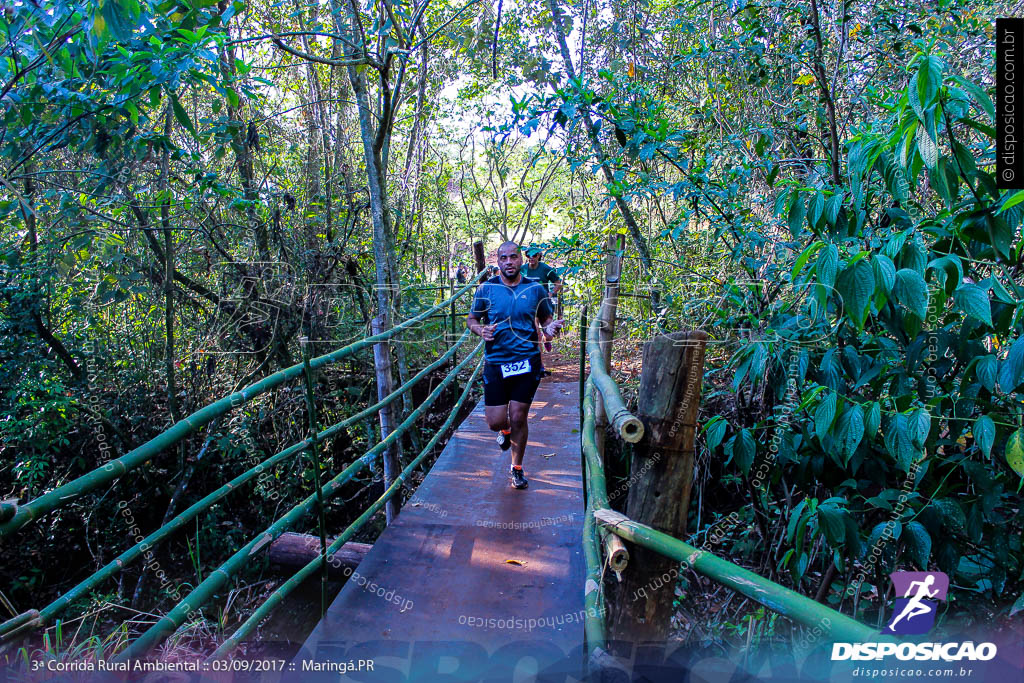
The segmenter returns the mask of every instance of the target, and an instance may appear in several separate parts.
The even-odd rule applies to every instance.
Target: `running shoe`
[[[517,489],[524,489],[528,487],[528,482],[524,475],[522,467],[512,466],[510,470],[511,486]]]
[[[499,447],[502,451],[507,451],[511,446],[510,432],[499,431],[496,440]]]

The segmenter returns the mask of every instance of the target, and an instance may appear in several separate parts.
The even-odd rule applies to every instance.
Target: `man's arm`
[[[538,307],[536,318],[540,325],[543,333],[547,338],[545,341],[551,341],[564,324],[564,320],[553,320],[553,310],[547,298],[543,298]]]
[[[493,341],[496,324],[483,324],[482,318],[489,318],[487,300],[481,295],[487,285],[484,285],[479,288],[475,294],[467,318],[467,327],[473,333],[487,341]]]
[[[486,341],[493,341],[496,324],[484,325],[480,320],[476,318],[473,312],[470,312],[467,317],[467,327],[472,333],[478,335]]]

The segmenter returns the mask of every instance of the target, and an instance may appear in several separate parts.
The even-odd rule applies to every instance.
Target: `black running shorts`
[[[543,370],[539,354],[520,362],[529,362],[529,370],[509,376],[503,376],[502,367],[513,365],[486,362],[483,373],[485,406],[503,406],[512,401],[528,404],[532,402],[541,379]],[[514,370],[519,368],[508,368]]]

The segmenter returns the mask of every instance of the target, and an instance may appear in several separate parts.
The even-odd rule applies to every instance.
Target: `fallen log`
[[[267,552],[272,566],[297,569],[320,557],[320,539],[316,536],[290,532],[286,532],[271,543]],[[373,545],[349,541],[327,559],[329,577],[333,579],[347,578],[366,556]],[[327,539],[328,546],[334,541],[331,537]]]

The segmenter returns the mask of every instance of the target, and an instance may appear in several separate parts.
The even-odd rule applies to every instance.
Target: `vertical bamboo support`
[[[582,430],[584,412],[583,403],[586,374],[587,344],[588,318],[588,306],[584,304],[581,311],[579,331],[580,339],[578,388],[579,406],[579,421],[580,429]]]
[[[621,270],[621,251],[624,247],[625,235],[618,233],[609,234],[606,244],[606,267],[604,292],[597,316],[600,321],[599,337],[598,339],[604,363],[604,370],[609,373],[611,369],[612,345],[616,318]],[[604,457],[605,431],[607,424],[607,417],[602,395],[597,393],[595,405],[596,439],[598,451],[603,461]]]
[[[393,381],[391,372],[389,339],[374,344],[373,350],[374,356],[375,373],[377,378],[378,400],[381,400],[393,391]],[[390,486],[400,469],[397,456],[397,444],[386,447],[381,459],[385,489]],[[383,406],[379,412],[379,417],[381,429],[381,440],[386,439],[393,429],[391,406]],[[386,517],[386,523],[390,525],[399,512],[398,500],[391,498],[385,507]],[[383,330],[383,318],[379,316],[372,321],[372,331],[375,336]]]
[[[693,475],[696,422],[702,388],[703,370],[707,333],[690,330],[657,337],[644,345],[642,373],[637,414],[644,426],[644,436],[634,450],[631,466],[631,482],[627,503],[627,514],[630,519],[677,538],[685,536],[689,501]],[[657,578],[673,571],[675,562],[652,550],[635,545],[630,551],[634,558],[613,610],[612,627],[615,638],[630,641],[664,641],[668,635],[674,598],[673,584],[669,583],[656,590],[651,590],[651,585],[659,585]]]
[[[479,273],[484,270],[486,263],[484,247],[483,241],[478,240],[473,243],[474,264],[475,263],[476,272]],[[489,273],[485,273],[480,276],[479,282],[481,283],[487,280],[489,276]]]
[[[450,348],[450,345],[456,342],[458,338],[456,334],[456,302],[454,296],[455,296],[456,286],[454,278],[451,283],[451,296],[449,333],[446,347]],[[456,353],[451,360],[451,368],[453,369],[456,364]]]
[[[321,580],[321,619],[326,612],[327,604],[327,588],[328,574],[326,548],[326,517],[321,480],[321,467],[318,449],[318,440],[317,436],[319,432],[314,389],[313,373],[310,363],[310,358],[308,338],[302,336],[300,343],[303,362],[305,380],[307,411],[309,420],[310,438],[309,452],[312,462],[318,512],[320,543]]]
[[[584,420],[585,382],[586,382],[587,338],[588,322],[587,317],[588,309],[585,303],[581,311],[579,330],[580,340],[578,388],[579,420],[579,429],[582,447]],[[585,458],[581,458],[582,485],[584,501],[588,501],[588,479]]]

